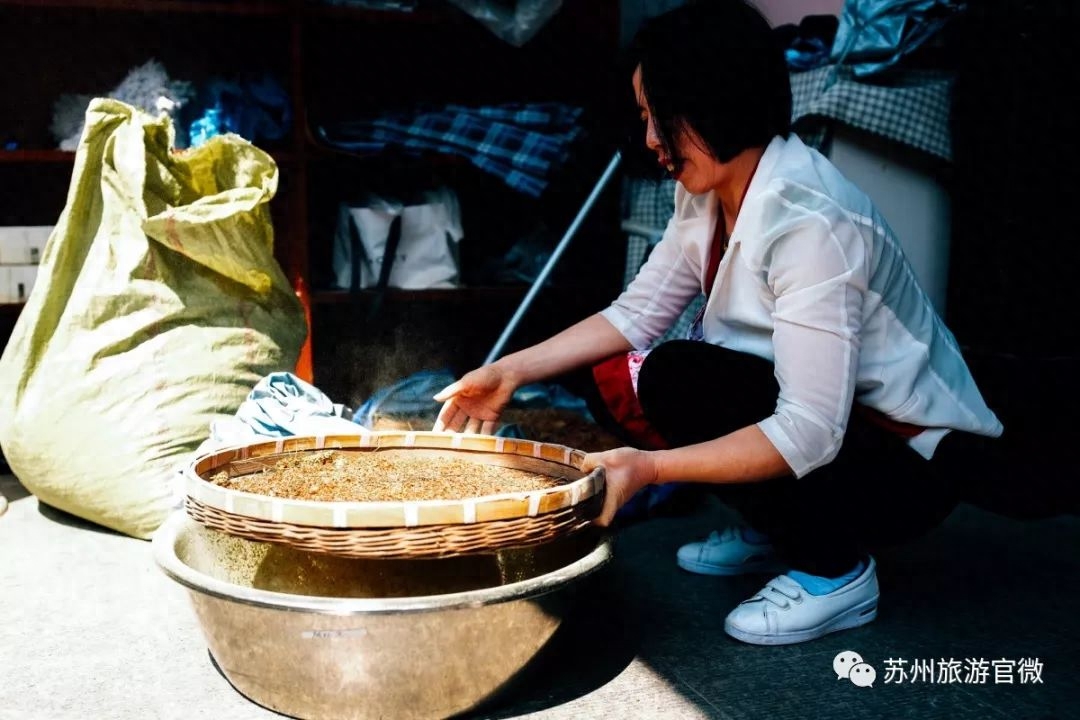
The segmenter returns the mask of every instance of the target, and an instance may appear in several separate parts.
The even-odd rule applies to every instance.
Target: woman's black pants
[[[739,512],[751,527],[768,535],[781,558],[792,568],[819,575],[839,575],[851,569],[860,558],[877,547],[911,540],[940,524],[958,504],[958,489],[947,472],[937,472],[936,461],[928,461],[911,448],[903,437],[853,412],[843,444],[835,460],[799,478],[789,476],[760,482],[708,485],[725,504]],[[638,397],[649,422],[674,448],[714,439],[766,418],[774,412],[779,390],[770,361],[702,342],[674,341],[657,346],[647,357],[639,373]]]

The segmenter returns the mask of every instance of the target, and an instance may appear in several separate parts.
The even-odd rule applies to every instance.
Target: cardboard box
[[[28,250],[29,264],[38,264],[43,256],[45,247],[55,228],[52,224],[47,226],[32,226],[24,228]]]
[[[55,226],[2,226],[0,230],[0,265],[26,265],[39,263],[44,251],[45,246]]]
[[[0,303],[14,303],[25,302],[29,297],[35,283],[38,272],[38,265],[22,264],[24,265],[0,265]]]

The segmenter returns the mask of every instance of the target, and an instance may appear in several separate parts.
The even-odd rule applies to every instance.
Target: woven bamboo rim
[[[582,503],[540,516],[490,521],[468,525],[423,526],[414,528],[374,529],[353,528],[339,529],[320,528],[284,523],[273,523],[231,514],[203,505],[189,497],[185,500],[188,515],[209,528],[251,540],[289,545],[300,550],[353,558],[380,559],[434,559],[466,555],[490,553],[500,549],[538,544],[551,541],[586,528],[600,511],[603,495],[597,495]]]
[[[525,440],[448,433],[384,431],[349,435],[287,437],[221,450],[197,458],[184,471],[189,516],[211,528],[250,539],[291,545],[300,549],[350,557],[385,558],[428,558],[477,553],[544,542],[584,528],[599,513],[605,485],[602,467],[585,474],[581,468],[586,453],[565,446]],[[285,454],[330,449],[360,452],[376,451],[430,457],[463,457],[473,461],[521,469],[567,479],[565,484],[541,490],[483,496],[458,500],[430,500],[399,502],[330,502],[271,497],[224,488],[204,478],[225,469],[234,477],[270,467]]]

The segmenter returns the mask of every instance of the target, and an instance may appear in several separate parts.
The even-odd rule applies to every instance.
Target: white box
[[[0,265],[13,264],[20,262],[24,264],[27,260],[28,251],[25,238],[24,227],[0,227]]]
[[[14,303],[25,302],[29,297],[37,278],[38,265],[6,265],[0,266],[0,303]]]
[[[7,226],[0,228],[0,265],[26,265],[39,263],[44,251],[45,246],[55,226]]]
[[[831,161],[852,181],[871,197],[895,233],[918,279],[939,313],[944,314],[947,291],[950,244],[951,207],[949,194],[941,178],[941,163],[932,159],[929,155],[867,132],[854,129],[842,123],[836,123],[828,155]]]
[[[0,303],[8,303],[17,302],[14,296],[12,281],[14,277],[12,270],[12,266],[0,265]]]
[[[30,226],[24,228],[29,260],[27,264],[38,264],[43,256],[45,247],[56,226],[49,225],[47,226]]]

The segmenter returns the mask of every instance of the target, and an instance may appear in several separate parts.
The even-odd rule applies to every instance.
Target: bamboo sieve
[[[520,439],[450,433],[383,431],[353,435],[295,436],[224,449],[198,457],[184,469],[187,513],[205,526],[248,539],[285,544],[304,550],[350,557],[381,558],[432,558],[482,553],[546,542],[587,527],[600,511],[605,485],[603,467],[584,473],[581,468],[586,453],[565,446]],[[564,484],[540,490],[444,500],[346,502],[290,499],[244,492],[215,484],[206,478],[224,470],[234,477],[264,470],[286,455],[334,449],[346,452],[377,452],[388,450],[414,457],[453,457],[567,479]]]

